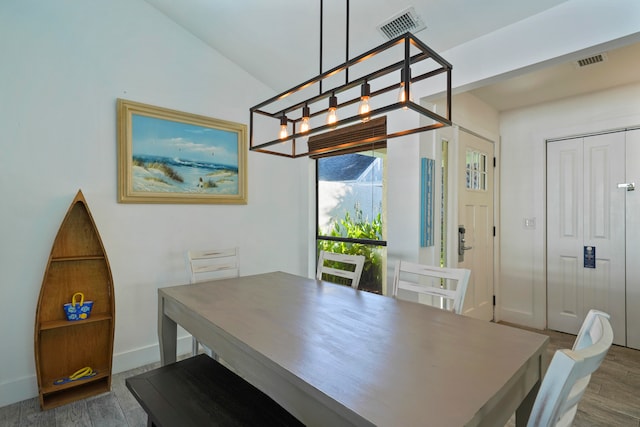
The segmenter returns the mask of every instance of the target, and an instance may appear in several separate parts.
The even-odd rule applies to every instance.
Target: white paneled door
[[[627,194],[625,168],[625,132],[616,132],[579,138],[549,142],[547,146],[547,284],[548,328],[576,335],[589,309],[595,308],[610,313],[616,344],[626,345],[625,212],[625,201]]]
[[[640,350],[640,227],[640,187],[640,151],[640,128],[632,131],[627,131],[625,136],[626,144],[626,183],[634,183],[635,191],[626,191],[626,255],[627,259],[626,278],[627,332],[627,346]]]
[[[494,223],[493,212],[494,195],[493,173],[494,144],[460,129],[459,136],[459,163],[462,167],[462,179],[458,180],[458,221],[459,226],[458,243],[458,267],[472,270],[463,307],[463,315],[485,320],[493,320],[493,298],[494,292],[493,281],[493,227]],[[463,236],[460,230],[464,230],[464,241],[460,241]]]

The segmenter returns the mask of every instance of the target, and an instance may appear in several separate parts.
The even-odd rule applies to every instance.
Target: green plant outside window
[[[382,293],[382,265],[384,246],[331,240],[323,240],[319,229],[318,238],[318,250],[322,250],[337,253],[355,255],[361,255],[365,257],[365,262],[360,282],[359,289],[376,293]],[[333,222],[332,226],[326,236],[337,237],[344,237],[352,239],[373,240],[382,240],[382,224],[381,215],[377,214],[373,220],[369,221],[364,217],[361,210],[356,206],[354,219],[347,211],[344,218]],[[332,277],[331,281],[348,285],[348,281],[337,277]]]

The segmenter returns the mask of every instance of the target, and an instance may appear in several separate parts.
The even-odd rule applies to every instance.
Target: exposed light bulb
[[[283,115],[280,122],[280,127],[279,138],[284,140],[288,137],[287,120],[286,116]]]
[[[361,91],[361,99],[358,110],[359,114],[367,117],[363,117],[363,123],[369,120],[368,114],[369,114],[371,110],[369,101],[370,99],[370,85],[367,83],[363,83]]]
[[[402,102],[401,103],[405,102],[406,98],[406,93],[404,89],[404,87],[405,85],[403,81],[400,85],[400,89],[398,93],[398,102]]]
[[[362,97],[360,102],[358,111],[360,115],[364,115],[369,113],[370,111],[369,97]]]
[[[310,129],[309,117],[304,117],[301,122],[300,125],[300,133],[305,133],[309,131]]]
[[[335,124],[338,120],[337,113],[337,97],[333,94],[329,99],[329,105],[328,112],[326,120],[327,125],[331,125]]]
[[[302,113],[302,120],[301,120],[299,132],[301,133],[305,133],[309,131],[310,129],[310,125],[309,121],[310,111],[309,107],[305,105],[303,108]]]
[[[406,101],[405,83],[401,83],[400,92],[399,90],[398,98],[398,102],[403,103],[407,102]],[[413,97],[410,91],[409,93],[409,101],[413,103]],[[403,110],[407,110],[408,106],[404,105],[406,106],[402,106]]]
[[[407,90],[409,93],[409,101],[413,103],[413,98],[410,89],[411,74],[411,70],[407,69],[408,74],[406,79],[403,71],[402,76],[402,81],[400,84],[400,90],[398,96],[398,103],[406,103],[407,100],[406,97]],[[408,110],[408,105],[403,106],[403,110]],[[405,89],[405,84],[407,85],[406,90]]]
[[[326,122],[327,122],[327,124],[331,125],[335,124],[338,120],[336,112],[336,108],[329,108],[329,109]]]

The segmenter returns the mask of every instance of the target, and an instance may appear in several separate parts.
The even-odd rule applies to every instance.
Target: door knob
[[[620,183],[616,186],[619,188],[626,188],[627,191],[634,191],[635,189],[635,183],[631,182],[632,183]]]

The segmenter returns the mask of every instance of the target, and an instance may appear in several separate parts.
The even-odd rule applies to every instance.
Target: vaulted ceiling
[[[276,91],[283,91],[318,74],[320,70],[320,0],[145,0],[150,4],[191,33]],[[568,0],[515,1],[511,0],[350,0],[348,36],[347,32],[346,0],[323,0],[323,35],[322,66],[324,70],[344,62],[346,56],[355,56],[377,46],[387,40],[377,28],[412,7],[416,15],[427,27],[413,33],[437,52],[442,52],[561,4]],[[640,57],[640,46],[630,45],[603,54],[606,61],[585,67],[579,67],[572,63],[560,64],[476,89],[472,92],[498,110],[503,110],[639,81]],[[349,45],[348,54],[345,49],[347,39]]]

